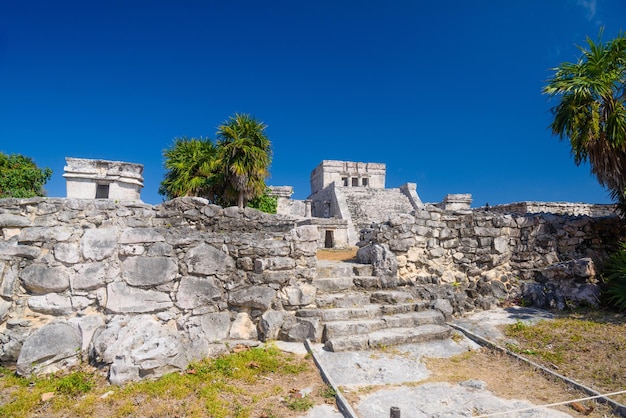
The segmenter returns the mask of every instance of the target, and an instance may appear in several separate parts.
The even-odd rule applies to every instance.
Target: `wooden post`
[[[399,407],[391,407],[390,410],[390,418],[401,418],[401,412]]]

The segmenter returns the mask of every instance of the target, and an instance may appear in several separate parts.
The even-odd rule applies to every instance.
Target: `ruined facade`
[[[67,197],[81,199],[105,199],[139,201],[143,183],[143,165],[125,162],[102,160],[96,160],[67,157],[63,176],[66,180]]]

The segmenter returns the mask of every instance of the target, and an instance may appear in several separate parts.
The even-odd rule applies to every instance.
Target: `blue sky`
[[[65,196],[63,173],[66,156],[143,163],[145,183],[141,198],[148,203],[159,204],[158,186],[164,175],[162,151],[178,136],[215,138],[216,127],[235,113],[248,113],[267,124],[273,151],[270,185],[292,185],[296,200],[309,196],[309,174],[323,159],[387,163],[387,188],[414,181],[424,202],[440,202],[447,193],[472,193],[475,206],[530,200],[609,203],[608,193],[600,187],[587,166],[574,166],[568,143],[553,137],[548,129],[552,101],[540,93],[553,68],[563,62],[576,60],[587,35],[595,40],[602,25],[606,41],[626,28],[626,3],[622,0],[529,0],[379,1],[357,0],[281,1],[43,0],[0,0],[0,152],[30,155],[40,167],[49,167],[55,172],[46,187],[49,196]]]

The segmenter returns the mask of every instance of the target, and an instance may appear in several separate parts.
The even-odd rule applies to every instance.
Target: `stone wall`
[[[181,198],[155,206],[128,201],[33,198],[35,199],[0,199],[0,363],[16,364],[18,373],[25,375],[53,371],[89,358],[93,363],[109,367],[111,383],[120,383],[183,368],[190,361],[206,357],[225,349],[227,341],[306,337],[311,330],[310,324],[300,322],[294,315],[295,310],[314,301],[315,289],[310,283],[315,271],[315,257],[319,238],[316,226],[299,225],[296,218],[268,215],[253,209],[221,208],[198,198]]]
[[[599,292],[595,266],[601,265],[607,254],[615,250],[617,241],[626,237],[624,223],[616,216],[594,218],[590,217],[547,214],[505,214],[482,210],[446,211],[431,205],[426,205],[414,215],[393,215],[389,222],[378,224],[361,232],[360,247],[372,243],[383,245],[395,254],[398,262],[398,276],[399,284],[416,286],[426,298],[446,298],[452,300],[458,314],[477,306],[487,309],[508,299],[527,298],[533,303],[547,307],[562,307],[570,302],[593,303]]]

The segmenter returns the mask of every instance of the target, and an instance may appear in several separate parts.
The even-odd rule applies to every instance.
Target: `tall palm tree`
[[[626,34],[621,33],[613,40],[603,43],[601,30],[598,42],[594,42],[587,37],[587,48],[579,47],[583,56],[575,63],[564,63],[555,69],[554,75],[542,91],[549,96],[560,96],[560,103],[552,108],[553,120],[550,126],[553,134],[558,136],[562,139],[569,138],[576,165],[589,160],[592,172],[601,184],[609,190],[612,198],[618,202],[622,212],[626,213]]]
[[[237,200],[238,207],[243,208],[247,201],[263,194],[266,189],[265,179],[269,176],[269,166],[271,162],[271,156],[270,141],[264,132],[266,125],[247,114],[236,114],[218,127],[217,135],[220,152],[220,162],[226,181],[226,187],[224,196],[225,200]]]
[[[214,143],[207,139],[185,138],[175,138],[174,143],[170,149],[164,150],[163,155],[165,159],[165,167],[168,171],[159,188],[159,193],[169,199],[184,196],[201,196],[215,202],[215,196],[221,194],[219,187],[220,181],[217,177],[216,166],[218,162],[217,155],[217,148]]]

